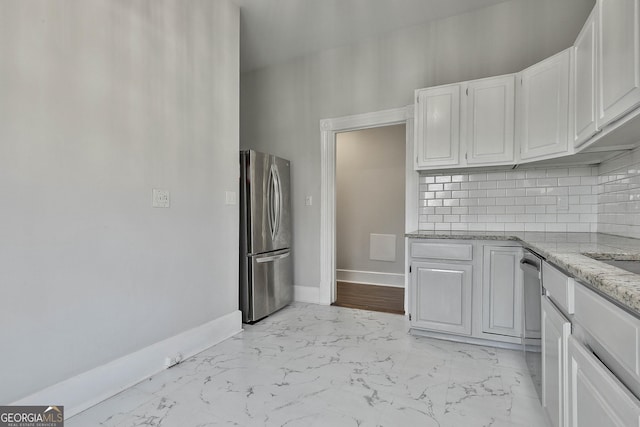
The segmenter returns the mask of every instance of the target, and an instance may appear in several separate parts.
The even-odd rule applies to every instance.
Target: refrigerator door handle
[[[272,238],[274,241],[279,231],[281,211],[281,203],[282,203],[280,178],[275,164],[272,164],[270,170],[267,188],[268,186],[268,209],[267,207],[270,230]]]
[[[276,255],[269,256],[258,258],[256,258],[256,262],[259,263],[264,263],[271,262],[286,258],[290,255],[290,252],[286,252]]]

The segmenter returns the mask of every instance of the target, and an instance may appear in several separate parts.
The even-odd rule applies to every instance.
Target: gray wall
[[[404,106],[413,103],[413,91],[418,88],[516,72],[572,45],[575,38],[594,4],[594,0],[514,0],[452,18],[405,29],[368,42],[320,52],[274,66],[241,74],[241,146],[274,153],[292,161],[295,268],[295,285],[318,287],[320,278],[320,141],[319,120]],[[305,195],[313,195],[314,205],[305,207]]]
[[[239,9],[227,0],[63,0],[0,0],[0,192],[2,219],[0,223],[0,343],[2,362],[0,366],[0,403],[8,403],[40,389],[237,310],[238,306],[237,277],[238,206],[225,206],[224,190],[236,190],[238,183],[239,71]],[[151,208],[151,188],[171,190],[170,209]]]
[[[405,164],[406,160],[405,153],[406,142],[404,125],[396,125],[341,133],[337,135],[336,144],[336,263],[337,269],[404,274]],[[396,235],[396,262],[370,260],[370,233]]]

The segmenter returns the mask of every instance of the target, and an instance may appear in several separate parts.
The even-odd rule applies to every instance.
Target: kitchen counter
[[[513,232],[417,231],[405,234],[407,238],[428,239],[486,240],[518,241],[525,247],[537,253],[584,284],[599,292],[613,302],[640,318],[640,275],[631,273],[596,260],[581,254],[588,253],[604,259],[616,254],[615,258],[635,259],[640,260],[640,239],[636,239],[600,233],[557,233],[535,232]]]

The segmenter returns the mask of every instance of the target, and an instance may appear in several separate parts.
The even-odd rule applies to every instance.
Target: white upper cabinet
[[[598,116],[602,126],[618,118],[640,104],[640,0],[599,0],[597,5],[598,9],[598,21],[599,25],[597,53],[598,57],[599,107]]]
[[[508,75],[444,86],[416,90],[415,119],[416,169],[427,169],[452,167],[509,164],[514,163],[514,110],[515,98],[514,91],[515,79],[514,75]]]
[[[517,113],[517,123],[522,159],[542,159],[556,156],[563,153],[568,153],[569,88],[571,49],[567,49],[528,68],[520,74],[521,80]]]
[[[597,75],[596,58],[598,9],[596,5],[582,29],[575,42],[573,50],[574,62],[574,67],[572,71],[573,99],[573,115],[571,119],[573,124],[573,142],[575,147],[580,146],[599,131],[598,130],[596,90]]]
[[[415,121],[415,134],[417,158],[416,163],[416,169],[430,168],[459,164],[460,128],[460,84],[416,90]]]
[[[514,148],[515,96],[514,92],[515,78],[514,74],[468,82],[463,102],[462,115],[462,136],[466,150],[466,161],[468,165],[491,164],[514,164]]]

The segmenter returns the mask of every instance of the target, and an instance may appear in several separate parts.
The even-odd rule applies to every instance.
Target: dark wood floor
[[[398,314],[404,314],[404,288],[362,284],[337,281],[337,297],[336,301],[333,305],[337,306],[360,309]]]

